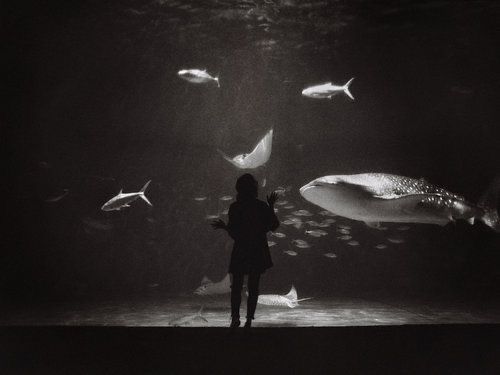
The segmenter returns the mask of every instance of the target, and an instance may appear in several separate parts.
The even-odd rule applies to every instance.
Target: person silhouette
[[[274,212],[274,205],[278,198],[278,193],[272,192],[267,198],[267,204],[263,201],[258,199],[258,183],[252,175],[247,173],[238,178],[236,184],[237,195],[236,200],[229,208],[227,225],[221,218],[210,223],[216,229],[225,229],[234,241],[229,268],[229,272],[232,276],[231,293],[231,328],[240,327],[240,315],[241,293],[245,275],[248,275],[248,289],[247,312],[245,328],[250,328],[254,318],[258,297],[260,276],[273,265],[267,241],[267,232],[276,230],[280,223]]]

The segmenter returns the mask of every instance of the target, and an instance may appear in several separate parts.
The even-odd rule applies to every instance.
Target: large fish
[[[330,82],[324,84],[313,86],[307,88],[302,91],[302,95],[310,98],[321,99],[330,99],[337,95],[341,93],[345,93],[350,98],[354,101],[354,98],[350,92],[349,87],[354,79],[355,78],[351,78],[345,85],[341,86],[335,85]]]
[[[338,215],[354,220],[363,221],[373,227],[379,227],[379,222],[419,223],[443,225],[460,219],[466,220],[472,225],[477,219],[497,231],[500,231],[500,221],[495,207],[499,185],[489,190],[477,205],[469,203],[462,197],[443,189],[430,184],[426,180],[381,173],[364,173],[366,174],[324,176],[314,180],[300,188],[300,193],[306,200]]]
[[[231,158],[224,153],[220,150],[217,150],[226,160],[238,168],[243,169],[254,169],[259,167],[265,164],[269,159],[271,154],[272,146],[273,128],[267,132],[267,133],[260,141],[255,147],[251,153],[247,154],[241,154]]]
[[[120,210],[131,206],[129,204],[139,198],[143,199],[148,205],[152,206],[151,202],[147,199],[145,195],[145,191],[152,180],[149,180],[143,187],[139,192],[127,193],[123,193],[122,188],[117,195],[104,204],[101,208],[101,210],[106,211]]]
[[[214,77],[205,71],[207,70],[191,69],[185,69],[178,71],[178,76],[183,79],[189,82],[198,84],[212,82],[216,82],[218,87],[220,87],[219,81],[219,77]]]
[[[308,300],[313,298],[308,298],[298,299],[297,292],[293,284],[289,293],[285,295],[276,295],[272,294],[264,295],[258,295],[258,304],[274,306],[286,306],[290,308],[295,308],[300,304],[297,302]]]
[[[231,287],[230,276],[228,273],[224,279],[218,282],[213,282],[205,276],[201,282],[201,286],[197,288],[194,292],[194,294],[201,295],[206,295],[225,294],[231,292],[230,285]]]

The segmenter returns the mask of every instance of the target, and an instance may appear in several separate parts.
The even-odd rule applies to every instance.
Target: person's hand
[[[219,219],[215,220],[211,223],[211,224],[214,229],[227,229],[227,225],[226,224],[223,220]]]
[[[267,201],[270,207],[273,207],[275,203],[279,198],[278,192],[274,191],[269,195],[267,197]]]

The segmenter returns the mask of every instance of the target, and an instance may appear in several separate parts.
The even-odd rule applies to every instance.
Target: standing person
[[[243,174],[236,182],[237,197],[235,202],[231,204],[228,214],[229,218],[227,225],[220,219],[214,221],[210,224],[216,229],[225,229],[234,240],[229,269],[232,275],[231,296],[231,328],[240,327],[240,315],[241,293],[244,279],[244,275],[248,275],[248,288],[247,313],[245,327],[250,329],[258,300],[260,275],[273,265],[267,241],[267,232],[276,230],[279,226],[279,221],[274,212],[274,204],[278,198],[278,194],[274,192],[267,196],[267,204],[258,199],[258,183],[251,174]]]

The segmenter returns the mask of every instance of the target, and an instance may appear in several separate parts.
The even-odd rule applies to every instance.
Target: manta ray
[[[259,167],[265,164],[269,160],[271,153],[272,145],[273,129],[270,129],[264,137],[260,141],[255,147],[251,153],[247,154],[241,154],[231,158],[219,149],[217,150],[224,158],[226,160],[238,168],[243,169],[254,169]]]
[[[220,281],[215,283],[213,282],[205,276],[203,278],[201,282],[201,286],[197,288],[194,292],[194,294],[201,295],[206,295],[225,294],[231,292],[230,285],[231,287],[230,279],[230,275],[228,274]]]
[[[290,308],[296,308],[299,304],[298,302],[307,300],[312,299],[312,297],[299,299],[298,298],[297,292],[294,286],[292,285],[291,289],[288,294],[284,295],[276,295],[272,294],[264,295],[259,295],[257,303],[262,305],[279,306],[286,306]]]
[[[431,184],[424,179],[417,179],[396,175],[381,173],[365,173],[350,175],[331,175],[318,178],[300,188],[300,193],[306,200],[340,216],[364,222],[371,227],[379,227],[379,222],[418,223],[443,225],[458,220],[465,220],[472,224],[478,219],[496,231],[500,231],[500,225],[498,213],[495,207],[499,189],[498,182],[483,197],[477,205],[468,202],[462,197],[444,189]]]

